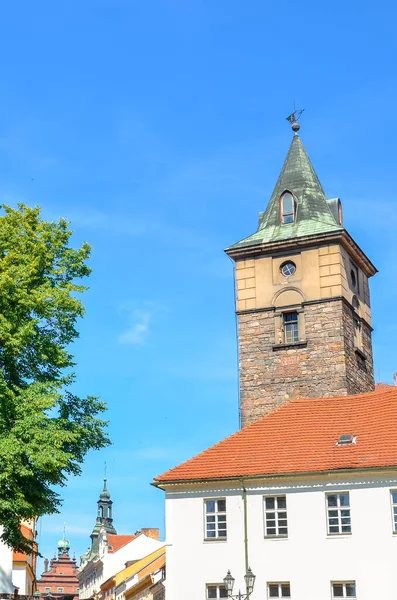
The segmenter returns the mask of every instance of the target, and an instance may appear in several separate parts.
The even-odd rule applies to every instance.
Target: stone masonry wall
[[[348,393],[351,394],[361,393],[374,390],[374,375],[371,328],[363,321],[361,321],[361,343],[360,347],[361,353],[356,351],[354,343],[353,309],[346,303],[343,303],[343,315],[344,337],[346,361],[346,373]]]
[[[352,311],[340,298],[332,301],[304,305],[305,329],[305,343],[295,346],[284,347],[275,345],[275,317],[273,311],[258,311],[238,314],[240,373],[240,419],[243,426],[276,408],[289,399],[299,397],[328,397],[373,390],[374,386],[370,329],[363,325],[363,351],[367,358],[366,362],[359,357],[359,364],[354,347],[354,333]],[[367,372],[362,367],[362,361],[366,364]]]

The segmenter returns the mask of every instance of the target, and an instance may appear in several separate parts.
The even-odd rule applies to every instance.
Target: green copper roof
[[[307,154],[299,136],[295,134],[292,140],[287,156],[266,210],[259,217],[259,226],[256,232],[227,249],[235,249],[242,247],[303,237],[330,232],[343,231],[343,227],[339,225],[333,204],[336,200],[328,201],[320,182]],[[294,222],[282,224],[280,220],[280,196],[287,190],[293,194],[296,204],[296,217]]]

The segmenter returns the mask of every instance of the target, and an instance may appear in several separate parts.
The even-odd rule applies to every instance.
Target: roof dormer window
[[[289,191],[285,191],[282,195],[280,199],[280,219],[282,224],[293,223],[295,220],[295,202],[293,196]]]

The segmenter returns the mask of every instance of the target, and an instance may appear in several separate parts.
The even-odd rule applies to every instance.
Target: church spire
[[[99,499],[97,502],[98,506],[96,521],[94,528],[91,534],[92,544],[91,552],[96,552],[98,548],[98,538],[100,530],[104,528],[108,534],[117,534],[117,532],[113,525],[112,507],[113,503],[109,492],[107,488],[107,478],[105,475],[103,482],[103,488],[100,494]],[[105,468],[105,474],[106,476],[106,466]]]
[[[336,211],[334,206],[337,199],[327,200],[325,193],[298,133],[299,125],[294,119],[292,126],[294,133],[286,158],[265,212],[260,213],[258,231],[230,247],[231,250],[242,247],[269,243],[315,235],[343,231],[341,211]],[[283,219],[283,196],[288,193],[288,219]]]

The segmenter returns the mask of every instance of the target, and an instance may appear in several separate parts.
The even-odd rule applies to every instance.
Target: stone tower
[[[374,390],[370,300],[368,280],[378,271],[344,227],[340,198],[327,199],[298,133],[299,125],[293,122],[294,135],[284,164],[266,210],[259,215],[259,226],[255,233],[226,249],[226,253],[235,261],[240,371],[240,424],[244,426],[291,398],[345,395]]]

